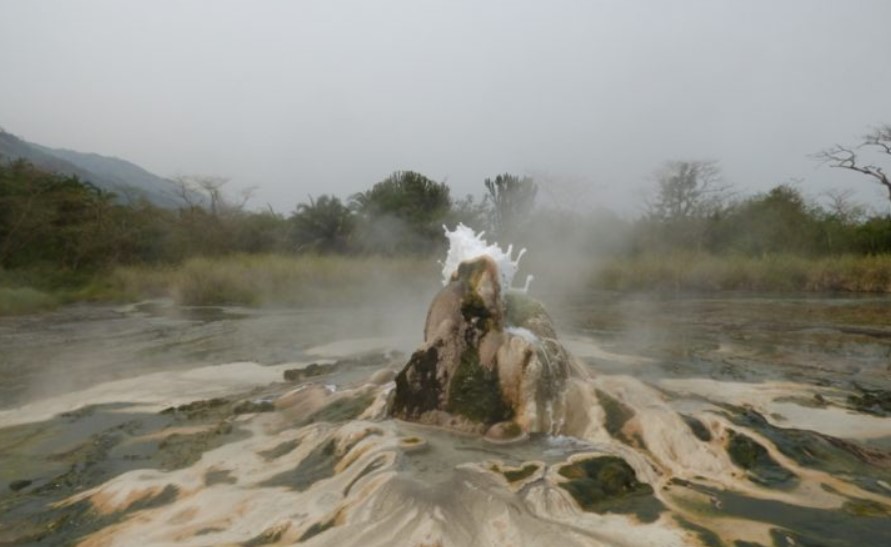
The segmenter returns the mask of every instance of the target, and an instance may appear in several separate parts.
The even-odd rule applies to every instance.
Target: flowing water
[[[576,410],[592,419],[587,434],[576,437],[534,435],[509,445],[390,419],[384,413],[393,375],[420,343],[428,299],[391,306],[309,309],[182,308],[164,300],[120,307],[76,306],[37,316],[0,319],[0,544],[136,545],[143,544],[484,545],[890,545],[891,534],[891,299],[883,297],[732,296],[648,296],[593,293],[546,300],[565,347],[587,366],[596,408]]]

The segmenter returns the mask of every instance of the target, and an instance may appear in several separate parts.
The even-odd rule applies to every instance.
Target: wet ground
[[[460,505],[474,503],[473,494],[426,494],[416,488],[445,489],[476,467],[506,478],[497,494],[528,513],[525,520],[538,522],[533,531],[548,539],[567,531],[568,544],[611,544],[609,530],[623,531],[622,518],[631,518],[647,537],[715,545],[891,545],[891,299],[883,297],[819,297],[796,295],[649,296],[596,293],[548,303],[566,347],[592,369],[609,436],[594,439],[536,438],[508,447],[412,425],[364,418],[380,393],[362,383],[377,371],[396,368],[419,342],[427,301],[398,306],[308,309],[181,308],[164,301],[125,306],[73,306],[46,314],[0,320],[0,544],[112,544],[134,532],[121,523],[148,520],[185,495],[193,475],[200,479],[201,489],[224,493],[237,487],[273,498],[285,487],[294,502],[314,504],[334,494],[318,486],[336,475],[350,481],[338,491],[353,506],[362,504],[357,485],[370,489],[388,473],[406,483],[387,483],[391,499],[410,499],[460,520]],[[644,476],[646,466],[665,463],[649,435],[630,426],[650,415],[646,397],[656,397],[685,421],[699,442],[713,444],[726,453],[733,478],[697,470],[680,455],[664,468],[692,468]],[[241,538],[249,544],[302,541],[327,544],[356,526],[342,507],[339,512],[306,509],[279,527],[260,524],[239,536],[231,522],[180,533],[183,543],[206,544]],[[344,441],[356,427],[377,439],[353,459],[371,458],[349,478],[354,441]],[[225,466],[227,448],[252,446],[261,464]],[[325,401],[312,406],[272,406],[296,389]],[[555,507],[549,484],[572,494],[577,507]],[[631,472],[615,491],[591,486]],[[132,502],[110,503],[135,485],[141,485]],[[285,381],[285,371],[320,364]],[[821,500],[805,504],[812,483]],[[244,523],[265,522],[245,509]],[[369,543],[383,532],[367,529]],[[259,502],[232,497],[248,508]],[[671,535],[676,526],[687,536]]]
[[[816,296],[811,295],[655,296],[596,293],[573,305],[565,303],[554,311],[566,332],[596,339],[601,347],[617,353],[650,357],[656,366],[636,371],[643,376],[706,377],[725,380],[754,381],[785,379],[820,385],[851,387],[855,383],[868,387],[891,389],[891,299],[884,296]]]
[[[271,365],[307,359],[304,349],[348,338],[387,337],[387,343],[409,347],[416,342],[421,328],[410,323],[423,312],[424,303],[411,303],[398,307],[368,306],[301,309],[257,309],[226,307],[179,307],[166,300],[117,307],[82,305],[66,307],[54,312],[24,317],[0,317],[0,409],[14,407],[28,400],[48,397],[85,388],[100,382],[131,377],[149,372],[182,370],[195,367],[245,361]]]

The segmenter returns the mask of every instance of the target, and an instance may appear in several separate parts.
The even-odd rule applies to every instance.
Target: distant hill
[[[144,198],[156,205],[167,208],[175,208],[183,204],[176,196],[177,186],[175,182],[158,176],[130,162],[117,158],[63,149],[55,149],[28,142],[14,135],[0,130],[0,158],[5,160],[24,159],[45,170],[68,175],[73,175],[102,189],[116,194],[121,201],[128,202]]]

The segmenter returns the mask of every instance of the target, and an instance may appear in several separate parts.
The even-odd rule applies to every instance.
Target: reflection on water
[[[410,349],[420,338],[420,326],[395,339],[380,325],[380,310],[248,310],[228,308],[178,309],[165,302],[122,308],[73,308],[39,317],[4,319],[0,326],[0,345],[15,350],[0,357],[4,379],[0,428],[0,543],[164,544],[241,544],[420,545],[556,545],[891,545],[891,418],[885,404],[891,348],[891,300],[746,297],[652,299],[598,294],[552,309],[568,348],[590,367],[592,407],[573,411],[589,415],[591,427],[578,437],[533,436],[508,445],[385,418],[393,374],[406,360],[392,349]]]

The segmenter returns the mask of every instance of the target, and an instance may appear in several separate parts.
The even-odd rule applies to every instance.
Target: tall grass
[[[357,299],[385,298],[395,292],[405,292],[434,284],[438,278],[438,267],[433,259],[366,257],[255,255],[234,255],[225,257],[189,259],[176,268],[117,268],[107,282],[110,293],[130,296],[172,296],[177,303],[188,305],[241,305],[256,306],[279,305],[313,305],[333,303],[348,303]]]
[[[49,294],[30,287],[0,287],[0,316],[7,315],[17,315],[33,313],[49,310],[59,306],[59,299]]]
[[[771,291],[856,292],[891,293],[891,255],[867,256],[846,256],[813,258],[782,254],[757,257],[739,256],[720,256],[702,253],[679,252],[670,254],[658,255],[653,254],[624,259],[614,259],[603,264],[597,269],[590,281],[592,287],[604,289],[626,291],[634,290],[715,291],[729,290],[742,291]]]
[[[390,300],[431,294],[439,281],[440,267],[433,258],[252,255],[233,255],[224,257],[190,259],[177,266],[153,267],[118,267],[79,287],[52,288],[40,283],[37,275],[0,271],[0,315],[26,314],[48,310],[65,303],[77,301],[130,301],[167,296],[184,305],[306,306]],[[761,257],[727,256],[680,252],[669,254],[647,254],[632,258],[615,258],[599,264],[588,281],[589,287],[622,291],[765,291],[862,292],[891,293],[891,255],[811,258],[789,255],[769,255]]]

